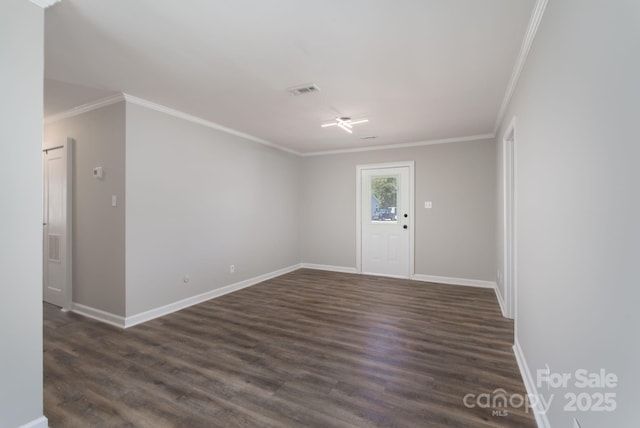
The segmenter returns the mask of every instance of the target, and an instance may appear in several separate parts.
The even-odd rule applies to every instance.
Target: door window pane
[[[395,175],[393,176],[377,176],[371,178],[371,220],[375,222],[397,222],[397,194],[399,177]]]

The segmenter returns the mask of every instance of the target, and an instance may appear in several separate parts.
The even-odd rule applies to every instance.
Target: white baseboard
[[[73,302],[71,308],[71,312],[73,312],[89,318],[109,324],[113,326],[121,328],[125,328],[125,317],[120,316],[115,314],[91,307],[77,303]]]
[[[312,269],[345,273],[357,273],[357,268],[305,263],[295,265],[242,281],[213,290],[156,308],[135,315],[124,317],[101,310],[77,303],[73,303],[71,311],[78,314],[121,328],[128,328],[200,303],[259,283],[296,270],[302,268]],[[454,278],[418,274],[411,276],[413,280],[446,284],[490,288],[496,288],[496,283],[488,281]]]
[[[22,428],[48,428],[48,419],[44,416],[42,416],[38,418],[19,427]]]
[[[298,264],[232,284],[175,302],[134,315],[128,317],[124,317],[101,310],[77,303],[73,303],[71,311],[78,314],[124,329],[177,311],[188,307],[256,284],[296,270],[303,266]]]
[[[456,285],[476,287],[485,288],[496,288],[496,282],[480,280],[459,278],[444,277],[438,276],[419,274],[414,274],[411,279],[419,281],[430,282],[434,283]]]
[[[299,269],[302,265],[298,264],[242,281],[216,289],[153,309],[134,315],[126,317],[124,321],[124,328],[128,328],[180,310],[229,293],[243,289]]]
[[[304,268],[317,270],[330,271],[342,273],[357,273],[356,268],[350,267],[346,267],[326,265],[318,264],[306,263],[302,263],[299,268]]]
[[[542,397],[538,392],[534,378],[529,368],[522,349],[516,336],[514,343],[513,349],[516,359],[527,393],[531,397]],[[532,407],[537,424],[539,428],[550,428],[550,424],[545,410],[543,409],[541,400],[535,400],[536,405]]]
[[[509,318],[506,309],[506,304],[499,288],[496,283],[495,290],[495,292],[503,318]]]
[[[418,274],[413,274],[410,279],[418,281],[429,282],[444,284],[456,285],[495,289],[497,286],[496,282],[480,280],[457,278],[428,275]],[[358,273],[357,269],[352,267],[346,267],[327,265],[308,263],[301,263],[300,268],[304,268],[344,273]],[[391,278],[396,276],[387,275]],[[399,279],[403,277],[395,277]],[[388,276],[386,275],[378,275],[381,276]]]

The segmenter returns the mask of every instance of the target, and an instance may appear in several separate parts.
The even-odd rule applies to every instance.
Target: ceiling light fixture
[[[352,126],[358,124],[365,123],[369,121],[368,119],[362,119],[353,121],[348,117],[339,117],[335,119],[335,122],[326,123],[321,125],[322,128],[326,127],[337,126],[339,127],[348,133],[353,133]]]

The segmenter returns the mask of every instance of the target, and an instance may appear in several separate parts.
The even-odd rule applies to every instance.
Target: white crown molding
[[[235,136],[264,145],[298,156],[306,157],[371,151],[397,149],[443,144],[476,141],[494,139],[496,134],[483,134],[417,142],[365,147],[358,148],[302,153],[286,147],[281,146],[259,138],[183,112],[178,110],[155,103],[124,93],[120,93],[84,104],[62,112],[46,117],[43,123],[48,124],[66,119],[123,101],[159,112]]]
[[[61,1],[62,0],[30,0],[31,2],[44,9],[45,9]]]
[[[125,101],[125,98],[123,94],[116,94],[111,96],[93,101],[73,108],[47,117],[45,118],[44,123],[48,124],[72,117],[110,105]]]
[[[125,93],[124,98],[127,102],[170,115],[178,118],[239,137],[283,151],[299,156],[301,154],[296,151],[270,142],[254,136],[218,124],[165,106],[142,99]]]
[[[442,144],[466,142],[493,139],[495,138],[495,134],[492,133],[488,134],[483,134],[460,137],[456,137],[444,139],[432,140],[410,143],[406,143],[386,145],[374,146],[349,149],[342,149],[336,150],[301,153],[300,155],[304,157],[329,155],[360,152],[406,148]]]
[[[183,112],[124,93],[120,93],[81,105],[65,111],[46,117],[43,123],[48,124],[69,118],[120,102],[124,101],[166,114],[197,124],[264,145],[283,151],[299,156],[302,155],[298,152],[293,150],[270,142],[259,138],[215,123]]]
[[[524,39],[523,40],[519,54],[513,69],[512,74],[505,93],[494,127],[493,133],[497,134],[507,108],[511,100],[530,50],[533,43],[546,8],[548,0],[536,0]]]

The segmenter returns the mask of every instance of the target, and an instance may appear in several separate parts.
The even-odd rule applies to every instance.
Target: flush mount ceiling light
[[[358,124],[365,123],[369,121],[368,119],[352,120],[348,117],[340,117],[335,119],[335,122],[332,122],[321,125],[324,129],[326,127],[337,126],[339,127],[348,133],[353,133],[352,126]]]

